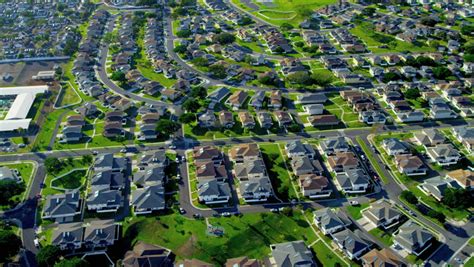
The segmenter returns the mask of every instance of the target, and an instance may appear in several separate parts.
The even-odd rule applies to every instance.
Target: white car
[[[351,200],[353,201],[350,201],[350,203],[352,206],[356,206],[359,205],[359,202],[355,200]]]
[[[38,247],[39,249],[40,245],[38,238],[35,238],[34,240],[34,244],[37,249]]]

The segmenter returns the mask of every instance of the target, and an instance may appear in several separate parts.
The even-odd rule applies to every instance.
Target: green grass
[[[283,200],[297,199],[298,196],[294,189],[292,185],[291,178],[285,165],[284,159],[282,155],[278,144],[260,144],[259,146],[263,156],[268,173],[272,181],[272,185],[278,196],[280,198]]]
[[[42,195],[47,195],[63,193],[63,191],[51,187],[53,179],[60,176],[65,174],[74,169],[82,169],[90,167],[82,162],[81,158],[75,158],[70,165],[65,159],[62,159],[64,168],[57,173],[53,174],[49,173],[47,174],[44,182],[45,186],[42,190]],[[76,185],[78,182],[74,181],[69,180],[77,176],[73,175],[72,177],[69,177],[62,181],[55,182],[55,186],[59,185],[66,186]],[[82,184],[86,181],[85,177],[80,179]]]
[[[20,194],[17,196],[11,198],[20,201],[24,198],[33,175],[34,168],[35,168],[33,163],[26,162],[20,163],[9,163],[5,162],[5,163],[0,164],[0,167],[7,167],[11,169],[17,169],[20,174],[25,186],[25,190]]]
[[[371,234],[379,240],[384,244],[389,247],[393,244],[393,239],[391,235],[392,234],[387,233],[384,231],[378,228],[375,228],[369,231],[370,235]]]
[[[345,264],[334,252],[332,248],[328,248],[324,243],[323,241],[317,241],[312,247],[312,248],[316,255],[317,259],[321,262],[322,266],[346,266],[346,262]]]
[[[34,143],[34,147],[38,148],[39,150],[43,150],[47,148],[51,139],[53,136],[54,130],[57,122],[58,122],[60,115],[70,109],[61,109],[59,110],[55,110],[47,115],[47,116],[44,122],[41,126],[39,134],[37,135]]]
[[[208,223],[224,228],[224,237],[214,237],[207,234],[205,222],[187,219],[179,215],[174,214],[157,217],[145,217],[135,218],[123,224],[124,241],[140,240],[153,244],[160,245],[170,249],[176,254],[178,259],[189,258],[194,258],[222,266],[228,258],[243,256],[260,259],[266,257],[270,252],[269,244],[298,240],[304,240],[308,245],[317,238],[301,214],[295,211],[291,217],[266,213],[245,215],[241,217],[221,218],[210,218]]]
[[[76,104],[81,101],[81,99],[76,92],[74,88],[73,88],[67,83],[63,85],[62,86],[62,91],[59,101],[58,99],[57,107],[62,107],[64,106]]]
[[[362,218],[361,210],[365,209],[365,208],[369,207],[369,203],[365,203],[355,206],[348,206],[346,207],[347,211],[351,217],[357,220],[361,218]]]
[[[77,169],[79,170],[75,170],[68,174],[58,179],[53,180],[51,183],[52,186],[61,188],[66,189],[76,189],[80,187],[84,184],[86,177],[87,170],[85,169]]]

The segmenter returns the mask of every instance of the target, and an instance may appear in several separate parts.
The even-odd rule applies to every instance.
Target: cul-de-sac
[[[0,266],[45,267],[359,267],[474,266],[474,0],[0,0]]]

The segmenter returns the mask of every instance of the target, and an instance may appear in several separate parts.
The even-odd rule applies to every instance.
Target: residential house
[[[391,250],[387,248],[383,248],[382,250],[373,249],[364,255],[362,256],[361,260],[364,267],[379,267],[383,266],[388,267],[406,267],[407,265],[402,258]]]
[[[382,146],[388,155],[393,156],[395,155],[408,154],[410,153],[410,148],[408,144],[407,143],[395,138],[387,138],[382,141]]]
[[[348,152],[350,148],[350,147],[345,138],[346,137],[339,136],[341,137],[333,137],[325,139],[320,142],[320,147],[323,153],[327,155],[332,155],[336,153],[341,153]]]
[[[119,226],[113,219],[108,220],[95,220],[90,222],[85,225],[84,230],[83,243],[85,247],[95,249],[100,248],[104,248],[113,245],[120,235]]]
[[[209,205],[212,204],[219,204],[228,203],[231,197],[231,191],[228,182],[220,182],[216,180],[210,180],[205,182],[198,184],[198,196],[199,202]]]
[[[396,234],[395,234],[393,242],[403,248],[407,253],[412,254],[419,256],[432,245],[432,242],[435,238],[430,232],[414,222],[410,220],[401,226]]]
[[[298,177],[299,186],[303,195],[303,196],[307,197],[311,199],[322,198],[328,197],[332,194],[332,190],[329,181],[326,177],[314,174],[305,174]]]
[[[165,172],[165,166],[161,166],[151,165],[149,166],[145,166],[133,174],[133,182],[139,187],[144,187],[158,183],[163,184],[167,182],[167,180]]]
[[[300,94],[297,96],[297,100],[296,103],[299,104],[307,105],[310,104],[324,104],[328,99],[324,93],[307,93],[305,94]]]
[[[339,232],[331,234],[334,241],[341,250],[347,255],[349,259],[354,260],[358,260],[364,254],[369,250],[372,245],[372,241],[364,233],[359,230],[352,231],[348,229],[345,229]]]
[[[359,161],[355,155],[351,152],[338,152],[333,155],[329,156],[327,160],[330,170],[336,173],[341,173],[345,172],[349,170],[358,169],[359,167]]]
[[[303,108],[303,109],[307,114],[312,115],[322,115],[324,111],[324,105],[322,104],[312,104],[308,105],[304,105]]]
[[[282,92],[279,90],[275,90],[271,92],[270,99],[268,106],[269,108],[278,109],[282,108],[283,102]]]
[[[350,194],[354,194],[365,193],[369,187],[370,179],[368,175],[361,169],[348,169],[343,172],[336,175],[336,179],[339,186],[345,193]]]
[[[271,253],[270,263],[272,267],[283,266],[299,266],[316,267],[316,262],[314,258],[312,253],[305,244],[304,241],[293,241],[289,242],[270,245]]]
[[[158,211],[166,209],[165,190],[161,183],[156,183],[156,184],[148,186],[144,188],[139,188],[133,191],[132,190],[132,195],[130,201],[130,205],[132,206],[134,213],[138,215],[145,214],[149,214],[154,211]]]
[[[43,219],[47,219],[54,220],[59,223],[72,222],[75,216],[81,214],[81,201],[80,194],[78,190],[68,190],[63,194],[55,194],[47,196],[45,202],[42,212],[41,217]]]
[[[441,134],[437,129],[431,128],[427,128],[429,129],[424,129],[420,132],[415,133],[414,138],[418,144],[426,146],[434,146],[442,144],[445,142],[445,138],[443,134]]]
[[[324,171],[319,161],[314,159],[312,159],[307,156],[303,156],[301,157],[296,157],[292,158],[290,164],[294,174],[298,176],[298,175],[309,174],[314,174],[321,175]]]
[[[199,115],[198,118],[199,126],[203,127],[204,128],[212,128],[216,127],[217,123],[217,119],[213,111],[209,109],[205,112]]]
[[[268,129],[272,127],[273,125],[273,121],[272,116],[269,112],[263,111],[257,113],[257,118],[261,128]]]
[[[367,220],[377,227],[380,227],[384,229],[389,229],[398,224],[403,216],[401,212],[395,208],[385,199],[382,199],[370,204],[370,207],[363,211],[362,214]]]
[[[339,125],[341,122],[337,117],[337,116],[330,114],[326,115],[318,115],[310,116],[308,119],[309,123],[314,127],[333,126]]]
[[[289,112],[285,111],[283,111],[277,110],[279,111],[274,111],[274,114],[277,121],[280,127],[285,127],[290,125],[293,121],[292,117]]]
[[[250,106],[258,110],[263,108],[265,99],[266,98],[265,93],[265,91],[257,91],[251,98],[249,103],[249,107]]]
[[[128,163],[127,158],[115,157],[113,154],[109,153],[105,153],[107,154],[102,154],[97,156],[94,161],[93,166],[93,170],[96,172],[108,171],[121,172],[126,170],[127,169],[127,165]]]
[[[423,162],[418,156],[405,154],[403,155],[396,155],[395,157],[395,161],[397,168],[399,172],[408,176],[411,176],[426,175],[428,170],[424,163]]]
[[[224,159],[223,156],[222,152],[216,147],[212,146],[198,146],[200,147],[195,147],[193,150],[193,159],[195,163],[205,163],[210,161],[214,162],[215,165],[220,165],[222,164]]]
[[[437,176],[439,177],[435,177],[424,180],[418,187],[419,189],[427,195],[433,197],[439,201],[442,201],[445,191],[449,188],[458,188],[458,185],[456,181],[449,178],[444,178]]]
[[[242,256],[244,257],[233,258],[231,259],[227,259],[226,264],[225,262],[225,267],[263,267],[263,265],[259,260],[255,259],[250,259],[246,256]]]
[[[84,235],[82,223],[68,223],[66,224],[59,224],[57,228],[53,232],[51,237],[51,241],[52,245],[58,246],[61,250],[73,250],[78,249],[82,247],[83,233]]]
[[[2,166],[1,168],[0,166],[0,181],[10,181],[21,182],[21,177],[17,169],[10,169],[10,168],[6,166]]]
[[[446,178],[452,179],[453,180],[462,188],[470,190],[474,188],[474,171],[470,170],[457,169],[449,172],[446,174]]]
[[[461,159],[461,155],[459,151],[452,146],[454,145],[448,144],[439,144],[438,146],[432,147],[427,148],[427,154],[431,160],[433,162],[438,164],[442,166],[447,166],[457,164],[460,159]]]
[[[220,125],[220,126],[224,128],[228,128],[228,129],[233,127],[235,123],[234,121],[233,114],[232,112],[223,110],[224,111],[219,112],[218,114]]]
[[[316,153],[314,149],[311,144],[304,144],[299,140],[289,141],[285,146],[285,150],[289,158],[299,157],[303,157],[306,156],[311,159],[313,159],[316,157]]]
[[[232,147],[229,152],[229,156],[230,160],[235,162],[237,163],[241,163],[245,161],[246,160],[257,160],[261,158],[261,155],[260,150],[257,144],[255,143],[250,143],[248,144],[243,144]]]
[[[227,103],[228,104],[233,108],[231,109],[237,110],[243,107],[244,104],[248,97],[248,93],[245,91],[237,91],[234,93],[228,98]]]
[[[168,249],[158,246],[145,243],[139,240],[134,246],[132,250],[126,252],[122,261],[123,267],[149,266],[156,266],[171,267],[173,261],[171,256],[172,252]]]
[[[246,111],[242,111],[238,113],[239,120],[241,121],[243,127],[245,128],[252,129],[254,128],[256,124],[254,119],[250,112]]]
[[[314,221],[321,231],[326,235],[332,234],[336,232],[341,231],[350,225],[351,225],[351,221],[347,217],[345,214],[340,211],[336,214],[331,208],[325,208],[314,211]]]

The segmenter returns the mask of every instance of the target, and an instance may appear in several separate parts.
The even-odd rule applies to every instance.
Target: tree
[[[227,73],[225,67],[222,65],[216,64],[209,66],[209,71],[213,77],[218,79],[222,79],[226,77],[227,77]]]
[[[427,214],[428,216],[436,219],[442,223],[444,223],[446,219],[446,217],[443,213],[430,209]]]
[[[190,97],[196,98],[199,99],[203,99],[207,97],[207,91],[204,87],[200,86],[198,86],[193,88],[192,88],[190,93]]]
[[[124,72],[120,71],[116,71],[112,73],[111,78],[112,80],[120,82],[126,82],[127,80]]]
[[[177,32],[176,31],[176,36],[180,38],[187,38],[193,33],[190,30],[186,29],[185,30],[181,30]]]
[[[83,164],[87,164],[87,165],[92,163],[93,159],[94,158],[90,155],[83,155],[81,160]]]
[[[444,196],[442,202],[448,206],[448,207],[462,209],[467,209],[473,207],[474,207],[474,198],[470,192],[468,190],[460,188],[461,189],[449,188],[445,191]]]
[[[192,123],[192,122],[196,121],[196,115],[193,113],[185,113],[181,115],[178,120],[179,120],[179,122],[186,124]]]
[[[409,99],[413,99],[412,100],[417,98],[421,96],[418,88],[410,88],[406,90],[404,94],[405,98]]]
[[[467,35],[472,36],[474,31],[474,24],[468,24],[470,25],[466,25],[462,26],[460,31],[463,35]]]
[[[238,25],[241,26],[249,25],[254,23],[254,21],[249,17],[245,16],[243,17],[238,21]]]
[[[372,16],[373,16],[376,11],[377,10],[373,7],[367,7],[363,9],[361,13],[362,15],[371,17]]]
[[[447,77],[452,76],[452,72],[447,67],[441,66],[439,67],[437,67],[433,68],[433,75],[436,79],[445,80]]]
[[[282,23],[280,27],[282,29],[280,30],[287,31],[291,30],[295,27],[291,24],[289,23],[284,22],[286,23]]]
[[[287,127],[288,131],[293,132],[300,132],[301,130],[300,125],[296,123],[293,123]]]
[[[434,19],[430,17],[426,16],[427,17],[424,17],[420,20],[421,24],[428,26],[433,27],[437,24],[437,21]]]
[[[215,38],[214,40],[219,43],[223,45],[225,44],[229,44],[234,42],[235,40],[235,36],[232,34],[224,32],[224,33],[217,34],[214,38]]]
[[[191,60],[191,62],[195,65],[201,67],[208,66],[209,64],[209,62],[207,58],[201,57],[197,57]]]
[[[197,100],[193,98],[188,98],[182,105],[183,109],[190,112],[194,113],[198,111],[201,106]]]
[[[1,231],[0,229],[0,247],[3,249],[0,249],[0,262],[4,262],[7,259],[17,254],[18,253],[21,246],[21,241],[19,237],[12,231],[10,230],[6,230],[2,229]]]
[[[172,50],[176,53],[181,53],[181,54],[186,52],[187,50],[186,46],[184,45],[180,45],[182,44],[178,45]]]
[[[156,129],[157,132],[166,137],[167,137],[175,132],[179,129],[179,124],[173,121],[166,119],[160,119],[157,124]]]
[[[301,47],[300,48],[304,46],[304,42],[300,41],[296,42],[293,44],[297,47]]]
[[[73,258],[64,260],[62,260],[54,265],[54,267],[87,267],[91,265],[86,261],[80,258],[76,257]]]
[[[312,81],[313,83],[322,87],[326,86],[332,83],[333,81],[333,75],[329,73],[316,73],[318,74],[313,74],[311,75]]]
[[[384,83],[388,83],[390,81],[396,81],[400,79],[401,78],[399,74],[392,72],[387,72],[389,73],[385,73],[382,79],[382,80]]]
[[[410,191],[406,190],[401,193],[401,197],[407,201],[408,202],[415,205],[418,204],[418,200],[417,197]]]
[[[303,71],[298,71],[288,75],[287,77],[290,83],[294,84],[305,85],[310,85],[312,82],[312,80],[310,76],[307,72]]]
[[[59,259],[61,255],[61,253],[60,249],[56,246],[51,245],[47,245],[47,246],[41,248],[36,256],[37,261],[39,266],[43,266],[47,267],[54,266],[54,265]]]
[[[49,173],[54,173],[52,174],[59,172],[62,168],[63,167],[61,162],[58,158],[52,157],[47,157],[44,163],[47,171]]]

